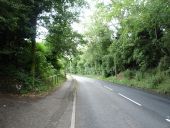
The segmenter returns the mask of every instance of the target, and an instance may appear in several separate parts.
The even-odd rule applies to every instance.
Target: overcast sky
[[[86,0],[84,0],[88,2],[89,6],[89,8],[84,8],[82,12],[82,15],[81,13],[79,20],[80,18],[80,22],[78,23],[73,23],[72,25],[73,29],[79,32],[79,33],[83,33],[85,31],[85,27],[87,23],[88,24],[90,20],[90,16],[92,16],[95,11],[96,7],[95,6],[97,3],[97,1],[100,2],[104,2],[102,3],[107,4],[111,2],[111,0]]]
[[[78,23],[76,23],[76,22],[72,24],[73,29],[79,32],[79,33],[83,33],[85,29],[85,24],[87,24],[90,20],[90,16],[94,13],[95,9],[96,2],[94,1],[96,0],[86,0],[88,3],[89,4],[89,8],[85,8],[83,9],[81,14],[80,15],[80,19],[79,17],[80,22]]]
[[[90,20],[90,16],[94,13],[95,9],[95,4],[96,6],[97,1],[104,2],[106,4],[110,2],[112,0],[84,0],[88,2],[89,6],[89,8],[84,8],[82,9],[82,13],[80,15],[79,21],[81,22],[77,23],[76,22],[72,24],[73,29],[78,32],[81,33],[83,33],[85,30],[85,24],[87,24]],[[41,42],[44,38],[45,40],[45,36],[48,34],[48,30],[46,28],[39,26],[37,29],[37,33],[39,33],[39,35],[36,39],[36,41]]]

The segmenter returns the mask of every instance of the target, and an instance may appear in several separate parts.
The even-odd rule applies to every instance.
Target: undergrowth
[[[140,88],[156,92],[158,93],[170,95],[170,75],[165,72],[156,72],[153,70],[145,72],[138,71],[126,70],[126,71],[119,73],[116,78],[116,76],[112,76],[105,78],[107,77],[99,76],[93,76],[89,75],[89,77],[91,77],[107,81],[114,83],[120,84],[122,85],[129,86],[137,88]]]

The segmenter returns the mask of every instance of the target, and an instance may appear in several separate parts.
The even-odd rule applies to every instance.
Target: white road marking
[[[127,97],[120,93],[118,93],[119,95],[128,100],[134,103],[139,106],[143,106],[141,104]]]
[[[75,128],[75,120],[76,106],[76,92],[75,92],[73,104],[72,114],[71,119],[71,123],[70,128]]]
[[[167,122],[170,122],[170,119],[166,119]]]
[[[103,87],[107,89],[109,89],[107,90],[114,91],[112,89],[106,86]]]

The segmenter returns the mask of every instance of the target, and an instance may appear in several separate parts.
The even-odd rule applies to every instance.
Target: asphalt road
[[[0,128],[170,128],[170,120],[168,117],[170,114],[170,99],[151,94],[135,89],[122,86],[114,85],[110,83],[94,79],[77,76],[73,76],[60,88],[50,95],[45,97],[35,98],[30,98],[16,97],[6,96],[0,95]]]
[[[74,79],[76,79],[77,83],[76,109],[76,115],[75,128],[170,128],[170,123],[168,117],[170,114],[170,101],[168,98],[164,98],[135,89],[114,85],[110,83],[106,82],[78,76],[74,76]]]

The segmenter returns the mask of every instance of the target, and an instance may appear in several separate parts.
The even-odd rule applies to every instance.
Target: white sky
[[[74,30],[82,34],[85,31],[86,27],[85,27],[88,22],[89,24],[90,18],[93,14],[96,8],[95,6],[97,2],[97,1],[102,2],[105,4],[107,4],[111,2],[111,0],[84,0],[89,4],[89,8],[83,8],[81,14],[80,13],[79,23],[76,23],[76,22],[72,24],[73,30]],[[46,28],[39,26],[37,29],[38,36],[37,36],[36,40],[37,42],[41,42],[46,38],[44,37],[48,34],[48,30]]]
[[[37,33],[36,42],[43,42],[41,41],[45,40],[46,35],[48,34],[48,31],[45,27],[39,26],[37,28]]]
[[[96,7],[95,7],[97,3],[97,1],[99,2],[103,2],[105,4],[111,3],[111,0],[84,0],[88,2],[89,6],[89,8],[84,8],[81,15],[80,14],[80,19],[79,17],[80,22],[78,23],[76,23],[76,22],[72,24],[73,29],[78,32],[82,34],[83,34],[84,31],[86,31],[86,26],[90,21],[92,19],[90,19],[93,14],[95,11]]]
[[[90,18],[93,14],[95,10],[95,8],[96,2],[93,0],[85,0],[88,2],[89,6],[89,8],[85,8],[82,10],[82,14],[80,14],[80,16],[79,21],[80,19],[79,23],[76,23],[76,22],[72,24],[73,29],[78,32],[81,33],[83,33],[85,30],[85,24],[87,24],[90,20]]]

